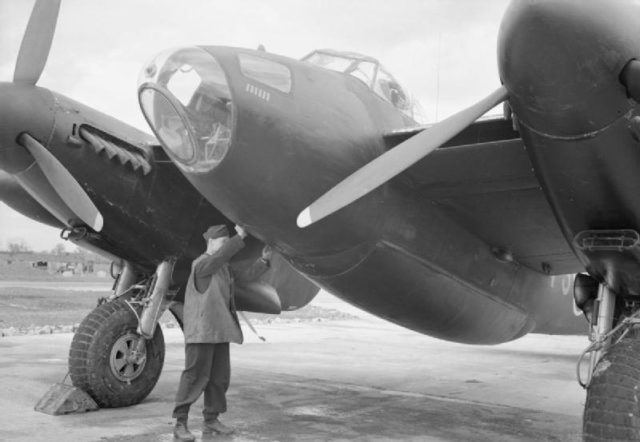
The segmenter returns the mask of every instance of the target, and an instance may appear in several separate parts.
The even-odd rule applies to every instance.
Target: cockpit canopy
[[[351,75],[365,83],[368,87],[383,99],[390,103],[399,110],[416,121],[422,123],[424,119],[422,110],[418,102],[412,98],[391,74],[374,58],[356,53],[335,51],[329,49],[315,50],[301,60],[335,71]]]

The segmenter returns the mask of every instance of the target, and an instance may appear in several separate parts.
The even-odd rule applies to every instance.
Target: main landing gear
[[[105,302],[99,305],[82,321],[74,336],[69,353],[69,369],[73,385],[87,392],[100,407],[121,407],[139,403],[151,392],[160,376],[164,360],[165,349],[162,329],[157,326],[159,317],[172,304],[171,299],[176,294],[169,290],[174,261],[168,260],[161,263],[153,276],[137,284],[138,275],[128,263],[119,274],[114,292]]]
[[[583,437],[585,441],[619,441],[640,440],[640,305],[635,301],[618,297],[604,285],[600,285],[594,280],[589,281],[587,275],[578,275],[574,287],[574,293],[577,305],[582,309],[590,323],[590,345],[583,353],[578,364],[578,381],[587,391],[583,420]],[[589,366],[586,379],[581,379],[581,365],[589,355]]]

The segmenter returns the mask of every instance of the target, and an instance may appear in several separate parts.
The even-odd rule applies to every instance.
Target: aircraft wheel
[[[640,440],[640,330],[634,328],[619,342],[611,347],[597,364],[592,381],[587,390],[587,397],[585,405],[583,423],[583,440],[588,441],[619,441]]]
[[[87,392],[100,407],[122,407],[136,404],[143,400],[153,389],[161,373],[165,350],[163,333],[160,327],[156,327],[153,339],[146,341],[146,358],[139,360],[131,357],[131,351],[135,349],[140,337],[136,332],[138,322],[135,314],[124,300],[117,299],[97,307],[83,320],[75,334],[70,348],[69,361],[70,374],[73,385]]]

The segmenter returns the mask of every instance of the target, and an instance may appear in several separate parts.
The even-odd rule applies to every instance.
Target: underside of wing
[[[548,274],[563,274],[580,272],[585,269],[575,256],[560,229],[555,217],[535,175],[524,145],[508,120],[495,119],[476,122],[439,149],[407,170],[399,179],[409,184],[413,192],[417,192],[422,200],[439,206],[457,222],[480,238],[508,259],[512,257],[518,262],[536,271]],[[385,136],[389,149],[427,127],[396,131]]]

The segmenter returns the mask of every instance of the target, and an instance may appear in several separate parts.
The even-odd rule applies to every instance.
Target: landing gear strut
[[[599,289],[595,308],[591,317],[592,344],[583,353],[578,366],[578,378],[581,385],[587,389],[587,397],[585,405],[583,421],[583,437],[585,441],[622,440],[640,440],[640,327],[640,309],[633,312],[628,309],[616,309],[616,295],[602,284]],[[586,355],[590,355],[588,375],[584,383],[580,378],[580,364]]]
[[[69,366],[72,383],[89,394],[100,407],[122,407],[139,403],[152,391],[161,373],[165,354],[164,339],[161,328],[157,326],[158,320],[170,302],[171,293],[169,289],[174,260],[166,260],[158,266],[155,276],[143,284],[135,284],[136,276],[131,266],[126,265],[121,273],[112,296],[93,310],[81,323],[73,338],[69,356]]]

